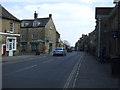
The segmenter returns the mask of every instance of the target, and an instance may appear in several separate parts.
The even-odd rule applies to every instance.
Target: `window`
[[[37,21],[34,21],[33,24],[33,26],[37,26]]]
[[[21,22],[21,27],[24,27],[25,25],[24,21]]]
[[[14,31],[14,23],[11,22],[10,25],[10,33],[13,33]]]
[[[52,30],[52,26],[50,26],[50,30]]]
[[[38,34],[32,34],[32,39],[38,39]]]
[[[31,49],[32,51],[36,51],[37,50],[37,46],[38,45],[35,44],[31,45]]]
[[[7,37],[6,42],[6,51],[13,50],[13,51],[16,50],[16,37]]]
[[[28,26],[30,24],[26,22],[25,25],[26,26]]]
[[[36,23],[38,24],[38,26],[42,23],[40,22]]]

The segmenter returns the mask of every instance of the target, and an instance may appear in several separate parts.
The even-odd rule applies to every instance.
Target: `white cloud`
[[[86,3],[97,2],[113,2],[114,0],[0,0],[0,2],[33,2],[31,3],[36,2],[55,2],[64,3],[62,2],[66,3],[67,1],[67,3],[74,2],[82,2]],[[115,1],[119,1],[120,0],[116,0]]]
[[[62,35],[61,36],[62,40],[67,40],[72,44],[70,45],[74,45],[76,41],[80,38],[82,34],[87,34],[94,30],[95,24],[95,13],[93,9],[92,7],[91,9],[90,1],[94,1],[92,0],[81,0],[81,2],[75,3],[32,3],[21,7],[21,5],[13,5],[13,6],[8,8],[9,11],[14,15],[20,19],[32,19],[33,17],[34,11],[37,10],[38,12],[38,6],[39,8],[39,17],[48,17],[50,13],[51,14],[52,14],[53,19],[58,32]],[[75,0],[71,0],[73,1]]]

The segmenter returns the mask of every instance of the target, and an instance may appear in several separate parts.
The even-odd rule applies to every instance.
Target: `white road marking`
[[[81,62],[80,61],[84,55],[83,53],[75,66],[74,67],[71,73],[70,74],[64,86],[64,89],[63,90],[65,90],[70,87],[69,86],[72,80],[73,76],[75,75],[75,78],[72,85],[72,88],[75,87],[75,84],[76,84],[76,79],[78,75],[78,71],[77,71],[77,75],[75,75],[76,74],[76,69],[78,69],[78,67],[80,68],[81,65]],[[79,66],[78,66],[79,65]]]
[[[78,67],[77,70],[74,81],[73,80],[73,84],[72,88],[75,88],[76,83],[80,69],[82,62],[82,61],[81,59]],[[85,55],[83,54],[80,59]]]
[[[38,65],[32,65],[34,66],[27,67],[20,70],[14,72],[18,72],[26,70],[37,66]]]

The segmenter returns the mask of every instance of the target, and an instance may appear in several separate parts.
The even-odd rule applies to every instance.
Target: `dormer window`
[[[25,25],[24,21],[21,22],[21,27],[24,27]]]
[[[30,24],[26,22],[25,25],[26,26],[28,26]]]
[[[10,33],[13,33],[14,31],[14,23],[11,22],[10,25]]]
[[[33,24],[33,26],[37,26],[37,21],[34,21]]]
[[[42,22],[38,22],[38,27],[41,23]]]

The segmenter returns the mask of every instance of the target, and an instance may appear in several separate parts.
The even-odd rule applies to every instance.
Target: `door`
[[[13,44],[13,40],[11,39],[9,39],[9,56],[13,56],[13,48],[12,50]]]
[[[52,54],[52,43],[49,43],[49,54]]]

